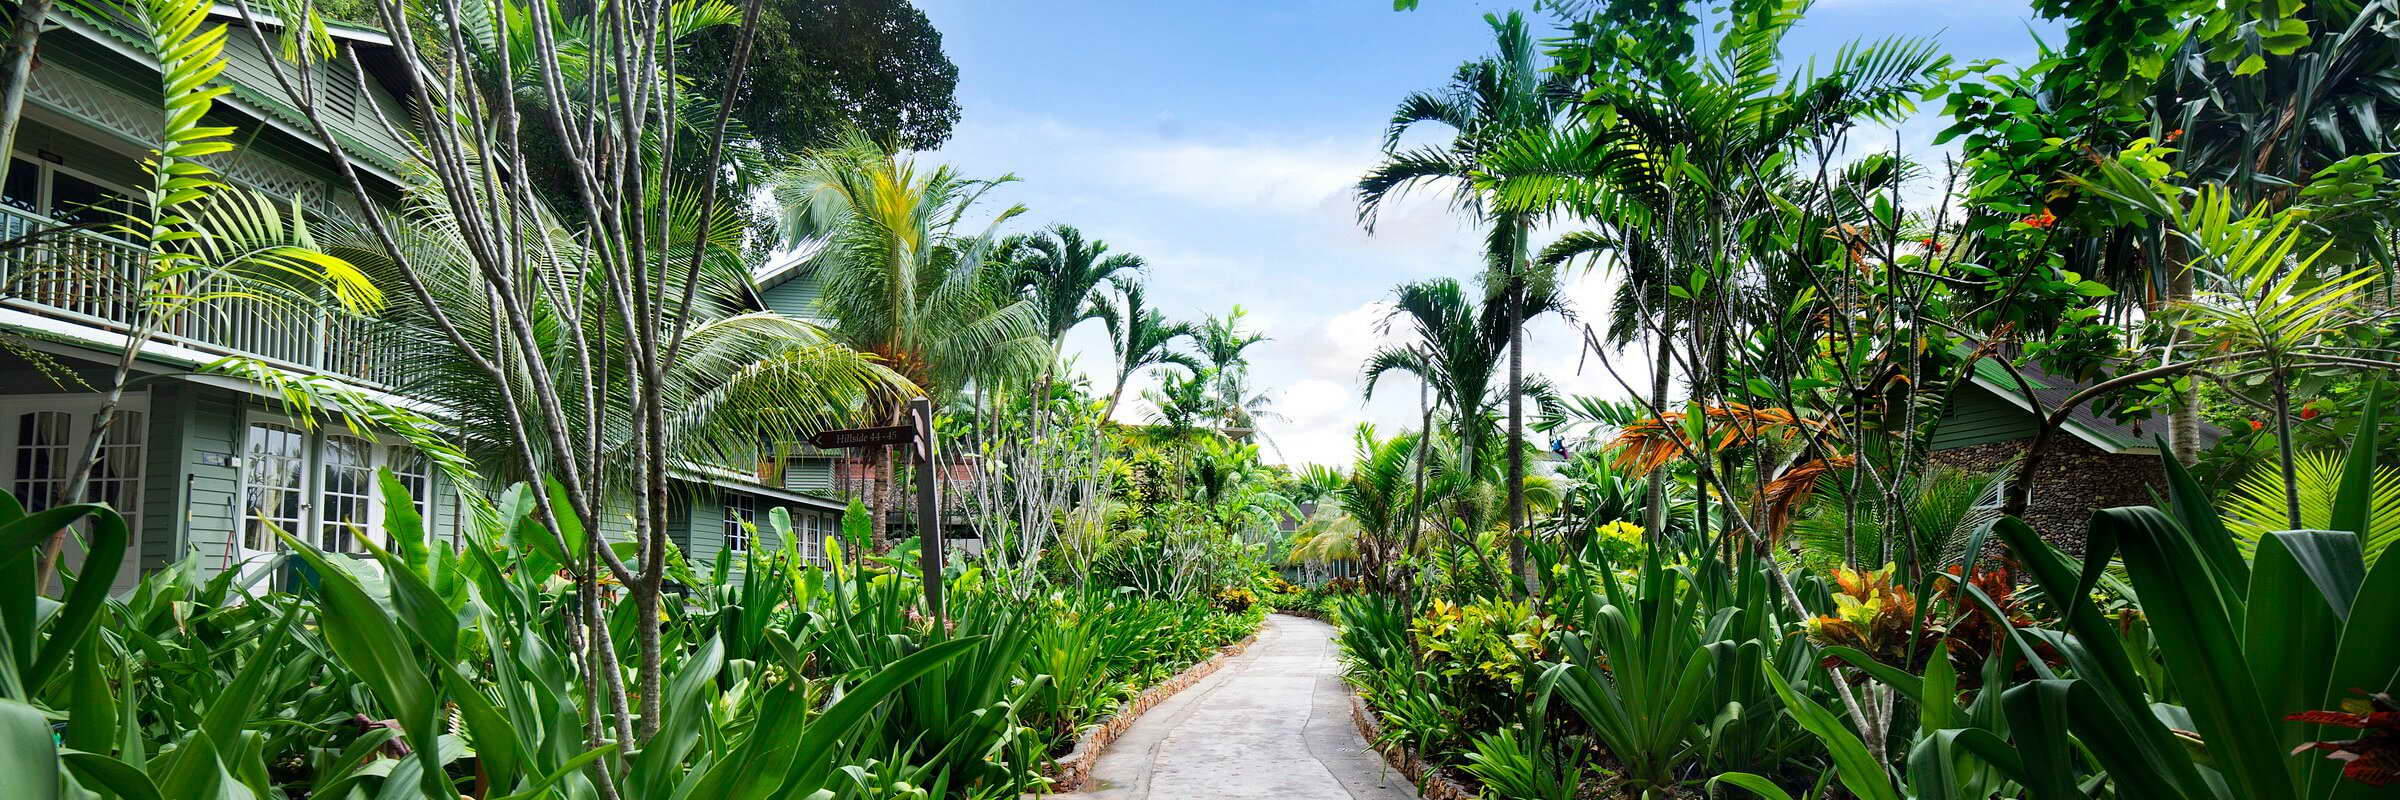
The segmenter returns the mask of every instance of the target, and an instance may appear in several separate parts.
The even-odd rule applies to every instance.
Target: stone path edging
[[[1045,794],[1061,794],[1077,791],[1087,781],[1100,756],[1146,712],[1212,674],[1255,642],[1267,624],[1263,618],[1259,626],[1243,639],[1220,648],[1216,654],[1149,688],[1119,707],[1076,741],[1075,747],[1052,763],[1046,771],[1052,782]]]
[[[1380,743],[1381,730],[1374,713],[1359,694],[1345,682],[1349,692],[1352,720],[1361,736],[1374,748],[1382,754],[1386,763],[1417,786],[1419,796],[1427,800],[1479,800],[1478,795],[1472,790],[1445,775],[1438,767],[1424,761],[1402,743]]]

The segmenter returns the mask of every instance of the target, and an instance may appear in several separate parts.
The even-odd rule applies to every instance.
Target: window
[[[401,486],[408,490],[427,533],[434,532],[431,459],[421,451],[403,444],[385,445],[366,438],[341,433],[309,432],[280,421],[259,421],[248,427],[243,495],[246,502],[241,548],[254,551],[277,550],[276,530],[293,533],[326,552],[363,552],[358,538],[381,530],[386,518],[383,499],[376,472],[378,465],[390,467]]]
[[[6,433],[14,435],[5,446],[10,448],[5,486],[31,512],[65,503],[74,465],[80,459],[99,400],[93,397],[72,398],[25,398],[14,401],[30,408],[0,412],[0,421],[13,420]],[[141,477],[147,428],[138,398],[128,397],[127,407],[119,406],[88,474],[83,500],[110,504],[130,521],[139,510]]]
[[[65,497],[70,468],[72,415],[65,411],[44,410],[18,414],[12,491],[28,512],[43,510],[61,504]]]
[[[826,563],[824,544],[826,536],[830,533],[829,517],[821,513],[810,511],[804,511],[799,516],[799,534],[801,538],[798,548],[802,558],[812,563],[821,564]]]
[[[748,495],[726,494],[724,500],[725,515],[724,548],[731,552],[740,553],[750,550],[755,529],[755,501]]]
[[[13,158],[4,188],[0,188],[0,204],[70,224],[120,222],[132,210],[131,193],[61,167],[46,160],[37,160],[20,155]]]
[[[422,451],[406,446],[394,446],[389,451],[387,462],[399,484],[408,492],[415,510],[428,533],[435,530],[431,506],[432,492],[430,461]]]
[[[140,506],[140,483],[146,436],[146,418],[142,412],[121,409],[116,412],[102,443],[98,459],[94,462],[85,494],[87,501],[104,503],[120,511],[130,521]]]
[[[276,531],[296,533],[301,531],[306,471],[305,436],[295,428],[275,423],[253,423],[248,427],[245,490],[245,520],[242,547],[251,550],[276,550]]]
[[[374,474],[371,466],[372,444],[356,437],[334,435],[323,438],[320,462],[320,487],[318,547],[329,552],[361,551],[355,540],[372,522],[370,515]]]

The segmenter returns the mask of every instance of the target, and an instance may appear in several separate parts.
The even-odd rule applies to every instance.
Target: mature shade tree
[[[1528,239],[1536,215],[1492,203],[1476,179],[1486,156],[1499,144],[1553,127],[1569,95],[1557,79],[1544,77],[1547,68],[1522,14],[1513,11],[1506,15],[1485,15],[1498,47],[1495,54],[1461,65],[1443,90],[1409,94],[1395,112],[1385,134],[1385,160],[1357,184],[1361,220],[1371,229],[1382,204],[1398,198],[1418,183],[1445,182],[1454,184],[1453,203],[1489,225],[1484,252],[1491,283],[1502,309],[1508,346],[1508,437],[1514,441],[1523,439],[1522,385],[1522,332],[1527,294],[1550,278],[1531,274]],[[1520,447],[1508,449],[1508,518],[1513,535],[1524,523],[1523,456]],[[1409,130],[1424,122],[1448,126],[1455,134],[1447,145],[1400,150],[1400,142]],[[1530,593],[1538,584],[1520,540],[1511,535],[1511,565]]]
[[[1100,298],[1094,309],[1108,329],[1115,366],[1113,385],[1102,415],[1104,421],[1113,415],[1132,376],[1143,368],[1168,364],[1179,365],[1196,373],[1202,369],[1197,360],[1173,347],[1176,341],[1193,335],[1194,329],[1186,323],[1169,322],[1161,311],[1147,305],[1145,288],[1139,281],[1115,276],[1110,281],[1114,291]]]
[[[695,95],[726,99],[766,157],[783,161],[811,148],[835,144],[845,129],[856,128],[875,141],[904,150],[933,150],[949,138],[961,112],[954,97],[959,71],[942,50],[942,35],[910,0],[768,0],[762,4],[750,71],[738,85],[729,85],[727,75],[738,37],[733,31],[711,31],[697,36],[679,69],[693,78]]]

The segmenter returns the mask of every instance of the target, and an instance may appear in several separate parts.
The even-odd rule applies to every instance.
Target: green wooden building
[[[2150,504],[2164,488],[2164,468],[2156,441],[2167,433],[2164,419],[2128,425],[2100,416],[2088,404],[2072,413],[2052,439],[2037,474],[2022,477],[2034,483],[2026,520],[2050,539],[2077,552],[2091,511],[2117,506]],[[1932,433],[1933,461],[1978,471],[2014,471],[2044,418],[2089,385],[2057,377],[2027,364],[2014,375],[1991,359],[1981,359],[1969,384],[1960,390]],[[2223,432],[2203,423],[2199,446],[2210,447]]]
[[[137,550],[115,581],[129,587],[142,572],[195,556],[208,571],[242,570],[266,580],[277,571],[277,527],[331,550],[360,551],[354,537],[379,530],[384,511],[372,475],[387,466],[411,487],[434,530],[454,533],[462,522],[460,491],[404,441],[350,434],[341,424],[293,418],[269,391],[233,378],[194,374],[193,368],[228,355],[253,356],[290,371],[327,376],[440,417],[441,411],[387,392],[390,362],[358,324],[331,315],[226,305],[156,337],[139,355],[140,381],[108,435],[87,496],[120,507],[137,528]],[[0,356],[0,484],[33,508],[64,502],[70,471],[87,441],[102,387],[124,346],[133,308],[125,290],[142,251],[99,233],[77,232],[0,253],[0,329],[14,341]],[[149,181],[140,167],[162,127],[157,66],[130,33],[62,6],[44,36],[0,204],[0,240],[99,218],[99,208],[130,202]],[[688,558],[707,564],[726,548],[781,546],[757,525],[773,507],[789,509],[804,552],[818,553],[845,503],[835,498],[829,457],[796,453],[787,464],[687,465],[679,472],[675,539]],[[228,38],[228,87],[210,123],[232,126],[237,149],[213,165],[227,181],[293,201],[313,216],[352,215],[357,203],[297,111],[281,101],[265,55],[244,31]],[[329,124],[382,203],[395,197],[409,148],[392,135],[409,120],[404,69],[378,31],[336,26],[331,32],[346,55],[303,77],[317,85]],[[238,26],[238,9],[219,7],[219,14]],[[625,529],[626,520],[601,520],[601,529]]]

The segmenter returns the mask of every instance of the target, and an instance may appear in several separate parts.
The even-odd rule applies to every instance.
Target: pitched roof
[[[1973,384],[2030,413],[2045,417],[2073,396],[2093,385],[2052,375],[2031,364],[2018,365],[2016,372],[2023,376],[2024,386],[1992,357],[1976,361]],[[2062,428],[2108,453],[2151,455],[2157,454],[2157,439],[2167,434],[2164,419],[2122,424],[2096,413],[2093,404],[2086,403],[2072,411]],[[2203,421],[2198,429],[2202,448],[2210,447],[2225,434],[2222,429]],[[2033,401],[2039,404],[2038,410],[2027,402],[2026,390],[2030,390]]]

